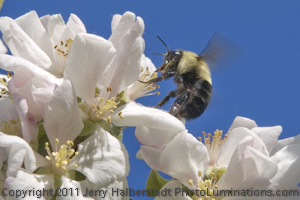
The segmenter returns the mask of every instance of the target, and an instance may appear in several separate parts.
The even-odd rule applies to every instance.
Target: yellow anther
[[[160,95],[160,92],[156,91],[155,93],[158,95]]]
[[[193,185],[193,180],[191,179],[188,181],[190,185]]]
[[[107,119],[108,123],[111,124],[111,116],[108,116]]]
[[[119,112],[118,115],[121,119],[124,119],[123,115],[122,117],[122,112]]]
[[[198,173],[198,177],[202,177],[202,173],[199,169]]]
[[[112,90],[112,89],[110,86],[106,87],[107,91],[107,92],[111,92]]]

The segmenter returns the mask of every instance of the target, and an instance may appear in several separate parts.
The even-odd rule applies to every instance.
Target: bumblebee
[[[168,93],[169,94],[159,102],[156,107],[160,107],[167,103],[171,97],[175,97],[176,99],[168,112],[181,120],[190,120],[199,117],[206,109],[211,99],[213,87],[212,88],[212,83],[210,67],[212,67],[225,57],[227,57],[225,49],[226,49],[233,44],[216,32],[211,38],[203,52],[198,55],[194,52],[182,50],[170,50],[166,44],[161,38],[157,36],[160,41],[167,47],[167,54],[159,54],[164,56],[163,64],[155,71],[163,73],[158,77],[150,80],[148,83],[153,84],[163,80],[164,79],[168,79],[174,76],[174,80],[177,85],[177,89]]]

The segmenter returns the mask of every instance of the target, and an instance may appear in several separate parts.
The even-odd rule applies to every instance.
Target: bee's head
[[[157,36],[160,41],[164,44],[167,50],[167,52],[166,54],[156,53],[152,53],[155,54],[162,55],[164,56],[164,60],[162,65],[155,71],[164,71],[170,68],[177,67],[179,61],[182,55],[182,50],[172,50],[170,51],[168,47],[164,41],[158,36]]]
[[[163,65],[159,68],[161,68],[160,71],[162,71],[166,70],[170,68],[176,68],[178,65],[178,63],[180,59],[182,56],[182,50],[170,50],[172,51],[168,51],[166,55],[164,56],[164,60]]]

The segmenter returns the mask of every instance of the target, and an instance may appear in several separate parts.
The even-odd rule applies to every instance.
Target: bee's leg
[[[171,107],[169,111],[169,113],[175,116],[176,116],[181,106],[185,103],[189,96],[189,93],[187,92],[182,94],[175,100],[175,101],[173,105]]]
[[[159,82],[163,79],[167,79],[173,76],[175,76],[173,75],[177,72],[173,71],[167,71],[165,72],[159,77],[152,79],[149,81],[147,82],[150,84]]]
[[[166,96],[154,107],[158,108],[156,107],[161,107],[167,103],[169,101],[170,97],[175,97],[176,95],[176,90],[174,91],[170,91],[167,96]]]

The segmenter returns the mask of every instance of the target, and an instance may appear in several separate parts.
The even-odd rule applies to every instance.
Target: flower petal
[[[248,129],[244,127],[237,127],[239,128],[234,128],[230,133],[226,141],[223,145],[220,150],[220,152],[216,162],[219,166],[227,167],[229,163],[233,154],[236,149],[244,139],[247,139],[249,137],[250,140],[249,145],[259,151],[266,155],[269,155],[268,150],[267,150],[265,145],[261,139],[254,133]]]
[[[91,184],[86,180],[80,181],[71,180],[67,178],[64,176],[62,176],[61,179],[62,185],[61,183],[60,189],[61,187],[60,195],[55,198],[57,200],[79,200],[83,199],[87,200],[91,200],[96,199],[91,197],[90,197],[89,193],[86,192],[89,191],[93,189]],[[97,188],[97,189],[101,190],[98,188]]]
[[[67,27],[75,33],[77,34],[78,33],[86,33],[86,29],[83,23],[77,15],[73,14],[71,14],[66,25]]]
[[[270,152],[275,145],[276,145],[278,138],[282,131],[282,127],[280,126],[276,126],[272,127],[256,127],[250,130],[252,131],[259,136],[259,137],[265,144],[269,152]]]
[[[35,119],[30,118],[30,115],[28,111],[28,105],[26,101],[22,96],[17,94],[18,95],[14,95],[14,103],[17,111],[19,115],[20,123],[21,123],[22,135],[23,139],[29,143],[32,141],[37,139],[38,133],[38,125],[35,120]]]
[[[171,115],[167,112],[159,109],[147,107],[138,104],[134,102],[130,102],[122,106],[115,111],[112,116],[112,122],[118,126],[146,126],[150,128],[161,129],[162,131],[164,130],[170,132],[179,132],[185,130],[185,127],[183,123],[175,117]],[[122,112],[123,119],[120,118],[117,113],[120,113],[118,112]]]
[[[3,39],[9,48],[12,54],[15,56],[21,57],[42,68],[43,69],[48,70],[52,64],[51,60],[45,52],[29,37],[15,21],[10,18],[6,17],[2,17],[1,19],[0,17],[0,30],[2,31],[3,35]]]
[[[257,124],[253,120],[243,117],[237,116],[234,120],[230,128],[229,127],[228,133],[230,133],[234,128],[243,127],[247,128],[251,130],[252,128],[257,127]]]
[[[15,177],[9,176],[5,181],[5,186],[7,194],[9,190],[15,191],[27,191],[26,195],[22,192],[19,197],[15,196],[7,195],[7,199],[26,199],[31,200],[37,199],[43,197],[46,199],[52,199],[55,192],[54,182],[54,178],[53,174],[41,175],[36,174],[32,174],[19,170],[16,175]],[[50,194],[50,190],[52,190],[52,195]],[[32,191],[29,195],[28,191]],[[43,195],[43,191],[47,191],[49,192],[45,192]],[[19,194],[16,192],[15,195]],[[37,192],[40,191],[42,192]]]
[[[110,76],[104,85],[109,86],[113,89],[109,94],[109,97],[113,97],[120,92],[133,83],[138,80],[140,72],[140,67],[141,57],[143,54],[145,46],[142,36],[144,29],[144,24],[143,20],[138,16],[135,22],[135,15],[130,12],[126,12],[122,17],[116,28],[114,30],[117,32],[113,32],[111,37],[109,39],[114,45],[117,51],[117,52],[110,66]],[[102,91],[105,93],[101,93],[100,96],[106,96],[106,91]]]
[[[103,38],[94,35],[88,34],[78,34],[74,40],[68,59],[66,67],[64,74],[65,79],[70,79],[72,82],[77,95],[83,99],[89,104],[92,105],[94,98],[95,90],[97,83],[99,79],[103,82],[107,73],[108,68],[107,67],[115,53],[115,50],[111,42],[108,41]],[[102,87],[100,90],[104,88],[102,83]]]
[[[72,163],[69,164],[71,165],[76,163],[78,166],[77,171],[79,171],[86,176],[88,180],[100,186],[104,186],[108,184],[117,179],[122,179],[127,176],[129,171],[128,154],[124,145],[109,133],[102,129],[99,126],[95,133],[87,139],[78,145],[78,149],[79,155],[78,155],[72,159]]]
[[[51,61],[55,60],[54,59],[53,50],[53,46],[48,34],[47,33],[38,16],[36,12],[37,11],[30,11],[30,12],[16,19],[15,21],[30,38],[36,43],[39,48],[47,54]]]
[[[164,185],[160,191],[163,194],[162,191],[169,191],[164,195],[161,195],[156,197],[155,200],[193,200],[188,196],[185,194],[187,193],[181,193],[181,191],[178,195],[178,190],[183,190],[182,186],[180,182],[176,180],[173,180]]]
[[[209,163],[209,159],[207,150],[205,146],[192,135],[184,132],[180,133],[161,150],[154,148],[145,146],[141,146],[141,150],[143,157],[145,161],[152,169],[160,171],[171,176],[181,181],[185,186],[193,188],[198,188],[197,182],[202,179],[198,175],[199,170],[204,174]],[[191,179],[193,180],[194,186],[189,185],[189,181]]]
[[[15,176],[18,170],[22,167],[22,166],[24,162],[25,168],[28,172],[32,172],[41,166],[47,166],[45,162],[46,160],[40,156],[34,153],[30,146],[22,139],[20,137],[7,135],[0,132],[0,148],[6,148],[8,157],[8,164],[7,175],[10,176]]]
[[[80,133],[83,127],[83,123],[80,114],[77,101],[77,97],[72,87],[70,80],[65,80],[62,84],[58,86],[54,93],[53,97],[45,109],[44,126],[46,132],[49,140],[53,148],[55,145],[55,139],[58,137],[60,144],[64,144],[69,140],[73,141]]]
[[[38,77],[42,79],[46,82],[50,82],[58,84],[62,83],[61,82],[61,80],[57,78],[48,72],[44,70],[43,70],[32,63],[24,59],[17,57],[9,55],[4,54],[0,54],[0,64],[1,68],[7,71],[13,71],[16,76],[16,70],[23,70],[23,68],[29,69],[28,70],[33,76]]]
[[[269,179],[273,177],[276,173],[278,168],[275,162],[268,156],[264,154],[252,147],[253,139],[254,138],[249,137],[245,138],[240,142],[233,154],[228,165],[226,172],[221,178],[218,183],[220,189],[224,189],[237,188],[245,181],[250,178],[251,179],[255,177],[259,177]]]
[[[294,137],[291,137],[280,140],[279,140],[273,148],[270,155],[274,155],[275,153],[279,151],[286,146],[294,144],[299,144],[300,142],[300,134]]]
[[[278,171],[276,175],[271,181],[278,189],[287,189],[296,187],[299,183],[300,177],[300,158],[299,154],[300,150],[300,145],[298,144],[293,144],[286,146],[281,149],[273,156],[271,158],[277,163],[278,167]]]

